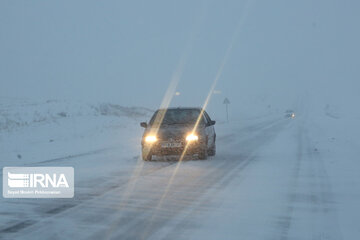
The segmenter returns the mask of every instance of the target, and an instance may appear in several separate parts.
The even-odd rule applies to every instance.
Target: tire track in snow
[[[326,172],[321,155],[314,147],[311,143],[311,139],[308,134],[308,130],[305,126],[305,120],[301,122],[297,132],[297,155],[293,171],[292,182],[288,191],[288,202],[284,215],[278,218],[279,238],[274,238],[284,240],[297,238],[304,239],[338,240],[342,239],[337,220],[337,216],[331,190],[331,184]],[[299,235],[293,236],[294,233]]]

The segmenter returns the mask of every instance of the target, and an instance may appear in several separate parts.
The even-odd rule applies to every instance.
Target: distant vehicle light
[[[149,143],[153,143],[157,141],[157,137],[152,135],[148,135],[150,136],[146,136],[145,141],[145,142]]]
[[[189,134],[188,136],[187,134],[186,141],[197,141],[198,140],[198,136],[194,134]]]

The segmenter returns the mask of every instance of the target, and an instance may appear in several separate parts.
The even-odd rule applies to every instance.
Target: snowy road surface
[[[73,166],[75,170],[75,199],[1,199],[0,210],[0,239],[201,239],[352,239],[359,235],[359,224],[354,221],[356,214],[352,209],[359,199],[359,194],[346,184],[351,182],[355,188],[359,185],[359,180],[354,181],[357,172],[350,169],[342,170],[336,162],[337,155],[331,151],[331,139],[304,115],[293,119],[285,119],[282,115],[272,116],[217,125],[217,155],[206,160],[186,160],[179,162],[172,159],[158,159],[152,162],[144,162],[139,159],[139,140],[141,133],[137,122],[126,127],[114,130],[119,144],[81,152],[68,156],[52,158],[23,164],[29,166]],[[4,162],[1,167],[8,166],[10,162]],[[329,142],[320,144],[321,139]]]

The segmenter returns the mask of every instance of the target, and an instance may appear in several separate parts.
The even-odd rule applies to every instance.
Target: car
[[[293,110],[288,109],[288,110],[285,111],[285,118],[293,118],[291,119],[295,118],[295,114]]]
[[[142,121],[140,125],[145,128],[141,141],[142,151],[142,159],[145,161],[151,161],[153,156],[180,155],[180,156],[191,155],[197,155],[199,159],[207,159],[208,156],[214,156],[216,153],[216,135],[214,126],[216,122],[210,118],[207,112],[201,108],[182,108],[172,108],[160,109],[155,112],[148,123]]]

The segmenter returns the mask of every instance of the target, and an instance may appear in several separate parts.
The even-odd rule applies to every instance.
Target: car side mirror
[[[212,120],[211,120],[208,125],[209,126],[215,125],[216,121]]]
[[[141,127],[146,128],[147,128],[147,123],[145,122],[141,122],[140,125]]]

